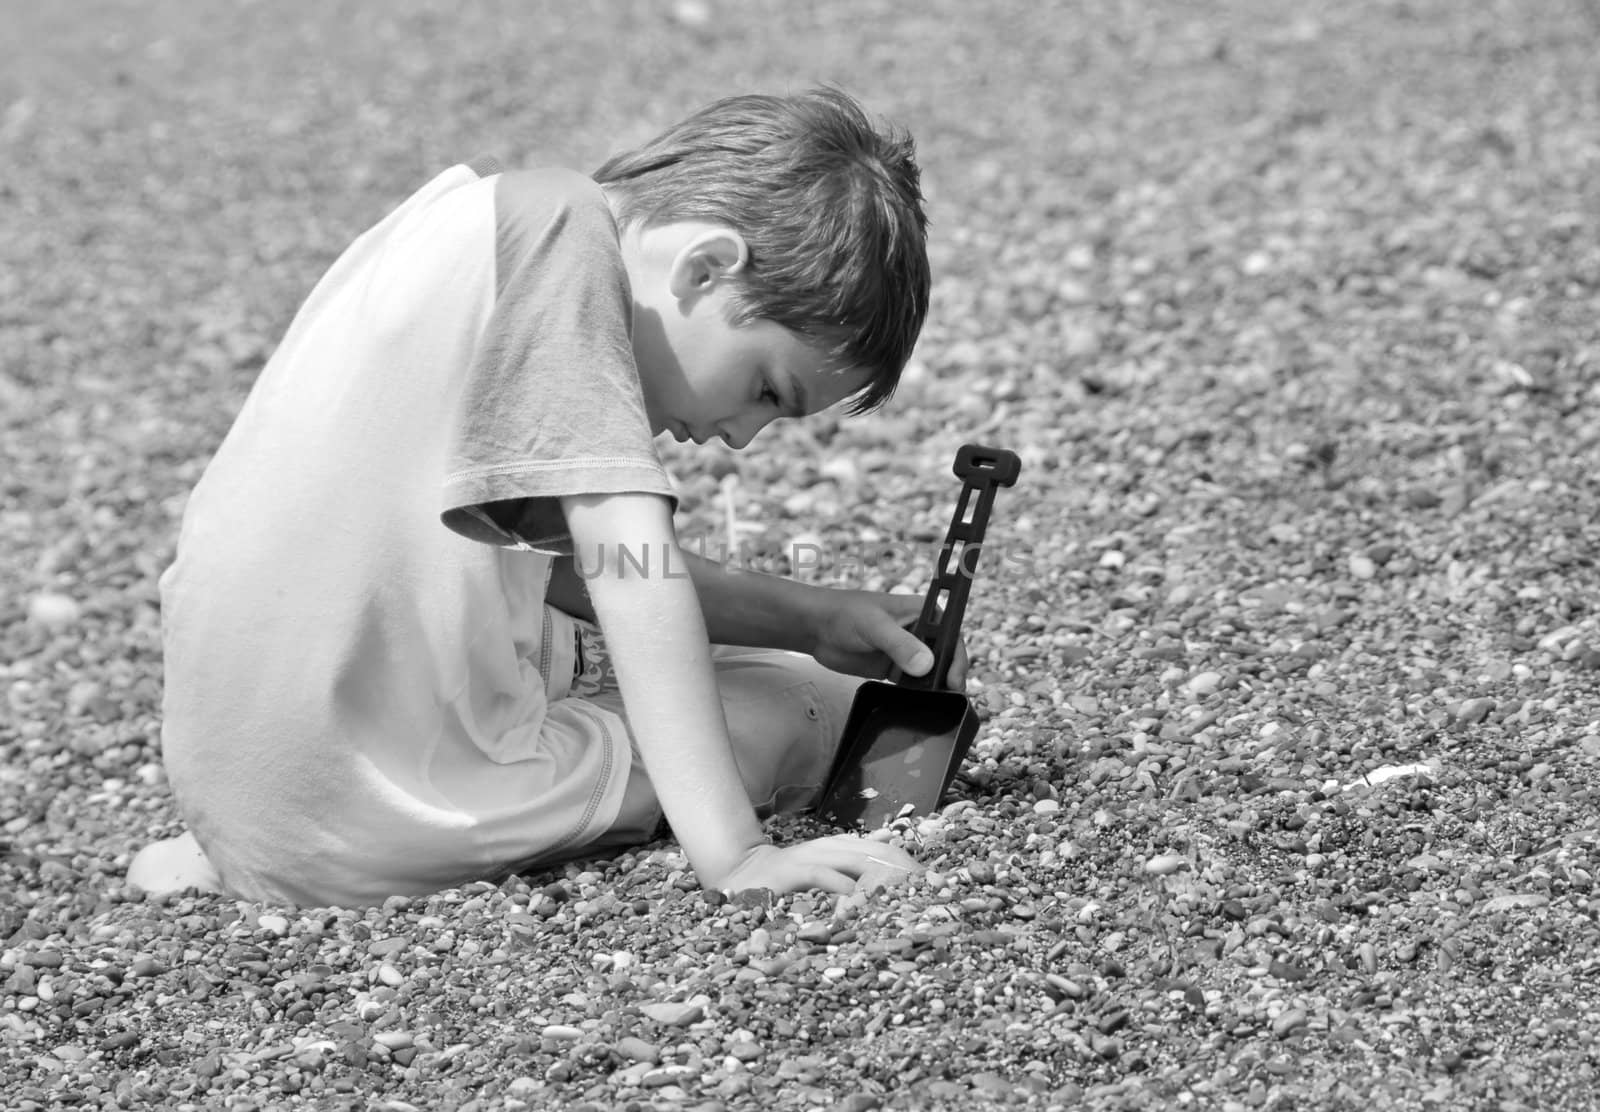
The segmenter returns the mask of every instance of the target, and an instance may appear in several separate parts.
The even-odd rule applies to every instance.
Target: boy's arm
[[[631,729],[663,811],[703,885],[715,887],[768,887],[783,891],[812,886],[845,892],[872,862],[910,868],[910,858],[890,847],[843,835],[779,849],[768,844],[746,793],[732,753],[710,657],[710,644],[692,580],[671,570],[683,567],[667,500],[654,494],[623,494],[563,497],[562,505],[595,615],[604,633]]]
[[[653,570],[692,582],[711,644],[808,651],[815,646],[809,632],[816,615],[815,589],[790,579],[735,569],[682,550],[675,545],[671,550],[629,542],[627,546],[633,564],[649,559]],[[579,548],[577,557],[559,557],[554,563],[546,600],[570,614],[592,621],[596,619],[587,588],[599,568],[593,548]]]
[[[921,613],[921,597],[850,591],[806,585],[792,579],[734,568],[680,550],[675,544],[672,550],[631,546],[635,562],[646,552],[653,569],[693,583],[710,643],[811,653],[836,670],[863,675],[880,675],[890,659],[910,675],[921,675],[931,664],[931,654],[903,628]],[[587,588],[596,568],[593,549],[580,549],[577,562],[571,557],[556,560],[547,594],[549,602],[578,617],[596,620]],[[959,652],[946,683],[953,689],[964,690],[967,664],[964,650]]]

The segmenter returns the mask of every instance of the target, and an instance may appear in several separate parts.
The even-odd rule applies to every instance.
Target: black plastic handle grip
[[[981,548],[997,489],[1014,485],[1020,473],[1020,458],[1009,450],[966,444],[959,449],[953,467],[954,474],[965,482],[939,557],[937,568],[919,617],[910,631],[934,652],[934,665],[924,676],[907,676],[897,667],[890,671],[888,681],[913,689],[942,690],[960,639],[960,629],[970,589],[981,553]]]

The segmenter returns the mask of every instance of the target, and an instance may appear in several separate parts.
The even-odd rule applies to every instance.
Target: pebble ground
[[[992,0],[636,4],[601,21],[559,3],[235,4],[208,20],[176,0],[11,11],[0,55],[0,747],[0,1088],[7,1108],[657,1109],[1587,1109],[1597,1085],[1600,729],[1600,416],[1600,11],[1593,4],[1368,0],[1337,6],[1245,0],[1021,7]],[[700,892],[670,841],[528,877],[355,911],[268,906],[193,894],[151,901],[121,883],[132,851],[179,828],[159,760],[160,639],[154,580],[170,558],[184,498],[308,285],[348,239],[441,165],[479,153],[588,166],[715,95],[836,81],[918,132],[934,221],[935,315],[899,395],[881,415],[784,428],[746,455],[666,450],[682,486],[684,535],[717,545],[733,520],[742,558],[825,582],[918,590],[955,494],[948,461],[967,439],[1017,449],[1024,481],[1001,498],[967,627],[984,730],[945,810],[890,832],[928,866],[918,877],[842,899]]]

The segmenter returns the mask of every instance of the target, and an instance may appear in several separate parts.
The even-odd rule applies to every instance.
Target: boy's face
[[[630,267],[635,301],[633,348],[653,433],[671,433],[677,440],[701,443],[720,438],[733,449],[742,449],[774,419],[817,413],[862,390],[869,378],[866,371],[836,368],[821,348],[776,323],[760,320],[731,325],[732,299],[744,258],[742,239],[728,230],[699,231],[669,236],[664,244],[646,244],[638,254],[639,267]],[[676,225],[651,231],[671,233]]]

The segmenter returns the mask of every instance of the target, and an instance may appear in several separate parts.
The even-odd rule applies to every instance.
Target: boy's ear
[[[714,227],[695,233],[673,258],[669,278],[672,296],[681,301],[709,292],[719,281],[737,275],[749,262],[749,248],[743,236],[732,228]]]

